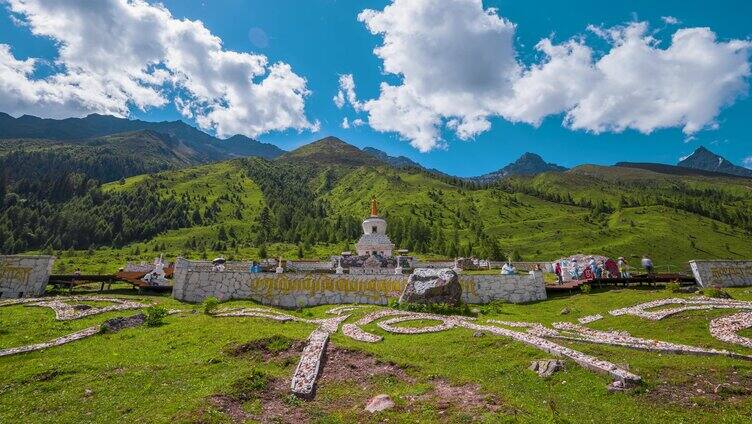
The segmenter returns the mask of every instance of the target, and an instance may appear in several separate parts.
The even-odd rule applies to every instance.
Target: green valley
[[[359,225],[373,195],[390,223],[389,235],[396,244],[426,258],[469,256],[549,261],[573,253],[593,253],[615,256],[652,255],[660,267],[681,267],[690,259],[715,258],[744,258],[752,256],[752,246],[748,242],[752,221],[752,179],[699,175],[674,175],[627,167],[581,166],[568,171],[508,177],[491,184],[480,184],[412,167],[395,168],[340,140],[329,137],[274,159],[245,158],[136,176],[101,185],[91,184],[62,202],[7,192],[0,228],[15,244],[5,243],[3,252],[38,251],[54,252],[63,259],[57,263],[61,270],[79,268],[94,271],[117,269],[125,260],[147,260],[163,252],[166,256],[252,258],[280,255],[291,258],[324,258],[351,248],[361,231]],[[60,226],[41,226],[36,213],[45,209]],[[85,229],[71,225],[80,214],[86,215],[87,238],[76,234]],[[141,231],[127,230],[133,225]]]

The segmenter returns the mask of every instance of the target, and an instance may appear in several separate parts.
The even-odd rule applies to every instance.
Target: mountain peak
[[[723,157],[714,153],[703,146],[700,146],[689,156],[681,160],[678,164],[679,167],[690,168],[699,170],[716,172],[746,177],[752,177],[752,170],[747,169],[740,166],[735,165]]]
[[[482,175],[470,179],[478,182],[487,183],[496,181],[505,177],[519,175],[536,175],[545,172],[559,172],[566,171],[567,168],[551,163],[546,163],[541,156],[535,153],[526,152],[515,161],[497,171]]]
[[[298,161],[304,160],[310,162],[322,164],[356,166],[367,165],[383,165],[382,161],[334,136],[328,136],[323,138],[302,146],[281,156],[280,159]]]
[[[695,155],[696,154],[706,153],[715,154],[703,146],[701,146],[694,150]]]
[[[241,134],[236,134],[226,139],[218,141],[218,145],[228,151],[230,151],[236,156],[258,156],[267,159],[273,159],[285,153],[286,152],[273,144],[260,142],[254,139]]]
[[[547,165],[541,156],[535,153],[527,152],[519,157],[513,164],[528,164],[543,165]]]
[[[328,136],[310,143],[310,145],[320,144],[321,145],[344,146],[355,147],[334,136]]]
[[[416,162],[405,156],[392,156],[381,150],[371,147],[364,147],[362,150],[367,153],[380,160],[396,168],[416,168],[425,169],[423,166]]]

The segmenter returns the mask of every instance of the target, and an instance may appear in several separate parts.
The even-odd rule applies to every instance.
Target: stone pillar
[[[459,267],[459,263],[457,258],[455,258],[454,263],[454,265],[452,269],[457,273],[459,273],[463,270]]]
[[[6,255],[8,256],[0,256],[0,298],[5,298],[38,297],[44,294],[56,257],[49,256]]]
[[[340,275],[344,273],[344,270],[342,266],[341,265],[341,258],[338,259],[338,264],[335,270],[336,274],[340,274]]]

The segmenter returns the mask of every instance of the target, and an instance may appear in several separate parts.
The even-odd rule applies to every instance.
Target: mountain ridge
[[[0,139],[49,139],[62,141],[93,138],[122,133],[144,130],[150,130],[171,136],[180,141],[193,152],[188,152],[193,164],[198,164],[244,156],[260,156],[271,160],[285,152],[276,146],[258,141],[241,135],[236,135],[225,140],[214,137],[180,120],[170,121],[152,122],[122,118],[107,115],[91,114],[83,118],[48,119],[27,115],[16,118],[0,111]]]
[[[736,165],[721,156],[714,153],[703,146],[699,146],[690,156],[684,158],[678,162],[677,166],[681,167],[740,176],[748,178],[752,178],[752,170]]]

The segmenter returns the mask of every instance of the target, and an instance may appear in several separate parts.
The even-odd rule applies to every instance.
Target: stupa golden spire
[[[376,200],[375,197],[372,197],[371,202],[371,217],[378,217],[378,205]]]

